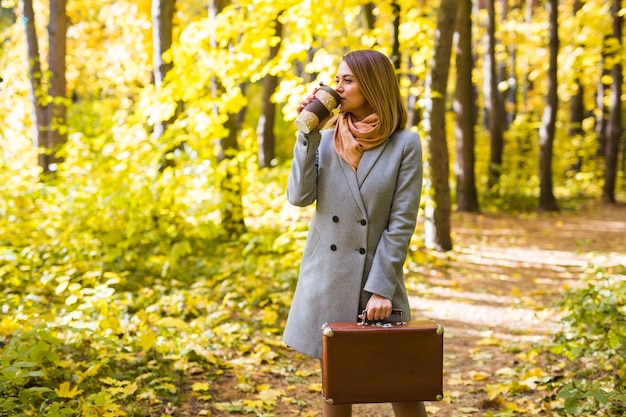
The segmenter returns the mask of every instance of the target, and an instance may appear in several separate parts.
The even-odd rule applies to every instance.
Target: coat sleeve
[[[298,131],[296,141],[294,148],[294,154],[288,179],[287,190],[287,199],[293,205],[303,207],[311,204],[317,199],[317,150],[321,141],[321,135],[318,131],[307,134]]]
[[[411,135],[405,142],[402,159],[398,173],[387,227],[383,232],[376,249],[369,274],[364,289],[368,292],[392,299],[399,281],[403,275],[403,269],[411,239],[415,229],[421,194],[423,170],[421,142],[419,136]]]

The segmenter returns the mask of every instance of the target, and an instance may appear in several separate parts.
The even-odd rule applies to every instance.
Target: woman
[[[405,129],[408,114],[402,102],[394,69],[387,56],[372,50],[348,52],[338,69],[335,88],[341,98],[340,111],[330,124],[334,129],[318,130],[324,123],[308,134],[298,132],[287,190],[289,203],[298,206],[317,205],[305,245],[298,282],[284,334],[284,341],[288,346],[313,357],[321,358],[322,323],[337,321],[356,321],[359,312],[366,309],[368,319],[381,320],[390,316],[392,307],[402,309],[406,318],[410,320],[410,309],[403,277],[403,267],[411,237],[414,231],[420,201],[422,177],[421,143],[418,135]],[[394,414],[398,417],[426,416],[423,403],[393,403]],[[351,405],[324,405],[324,417],[351,416]],[[313,99],[312,94],[299,105],[298,113]]]

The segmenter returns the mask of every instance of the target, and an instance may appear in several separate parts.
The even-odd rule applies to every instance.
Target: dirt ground
[[[444,325],[444,401],[426,403],[429,416],[451,417],[462,416],[487,416],[518,407],[518,412],[509,415],[537,415],[544,394],[530,391],[523,402],[509,403],[501,381],[509,375],[535,344],[548,340],[559,319],[555,305],[565,290],[575,285],[591,264],[598,266],[626,265],[626,205],[608,206],[590,205],[584,213],[528,213],[519,215],[454,213],[453,218],[453,234],[454,250],[449,254],[433,253],[411,258],[406,279],[414,315],[428,317]],[[277,396],[276,404],[263,412],[248,412],[239,406],[243,397],[260,398],[259,391],[246,394],[242,392],[241,376],[228,372],[213,385],[211,409],[197,415],[321,416],[321,378],[317,361],[301,357],[293,352],[277,347],[279,358],[275,364],[251,377],[255,384],[264,386]],[[381,417],[393,415],[389,404],[360,404],[353,407],[353,416]],[[533,358],[541,366],[542,358]],[[494,394],[499,386],[502,392]]]

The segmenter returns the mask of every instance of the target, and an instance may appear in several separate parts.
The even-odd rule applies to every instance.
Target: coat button
[[[364,255],[366,252],[367,251],[363,248],[360,248],[359,251],[360,254]]]
[[[360,222],[361,225],[364,226],[368,223],[367,222],[365,219],[361,219]]]
[[[336,223],[336,222],[340,221],[339,220],[338,216],[333,216],[332,219],[332,221]]]
[[[331,251],[335,251],[337,250],[337,246],[334,244],[333,243],[330,247]]]
[[[302,142],[303,146],[306,146],[304,147],[308,146],[308,141],[305,140]]]

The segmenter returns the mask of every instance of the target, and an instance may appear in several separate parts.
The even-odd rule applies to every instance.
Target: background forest
[[[386,53],[394,62],[410,114],[410,127],[423,137],[426,174],[422,212],[424,232],[415,234],[411,257],[454,250],[452,213],[577,212],[590,201],[613,205],[626,198],[623,20],[626,5],[620,0],[401,0],[370,2],[365,0],[311,1],[221,0],[1,0],[0,15],[0,416],[121,416],[174,415],[166,407],[189,398],[211,404],[211,390],[226,370],[246,364],[274,363],[295,280],[310,211],[289,207],[284,196],[295,132],[295,106],[321,82],[331,85],[344,52],[371,47]],[[572,293],[565,302],[574,334],[586,328],[584,344],[572,346],[564,335],[554,351],[610,368],[612,377],[571,374],[559,382],[559,413],[623,413],[626,394],[625,274],[623,268],[598,271],[582,293]],[[271,416],[275,392],[256,388],[268,395],[228,411]],[[582,300],[592,300],[591,314],[580,314]],[[247,381],[242,375],[238,385],[245,394]],[[605,345],[597,340],[610,331]]]

